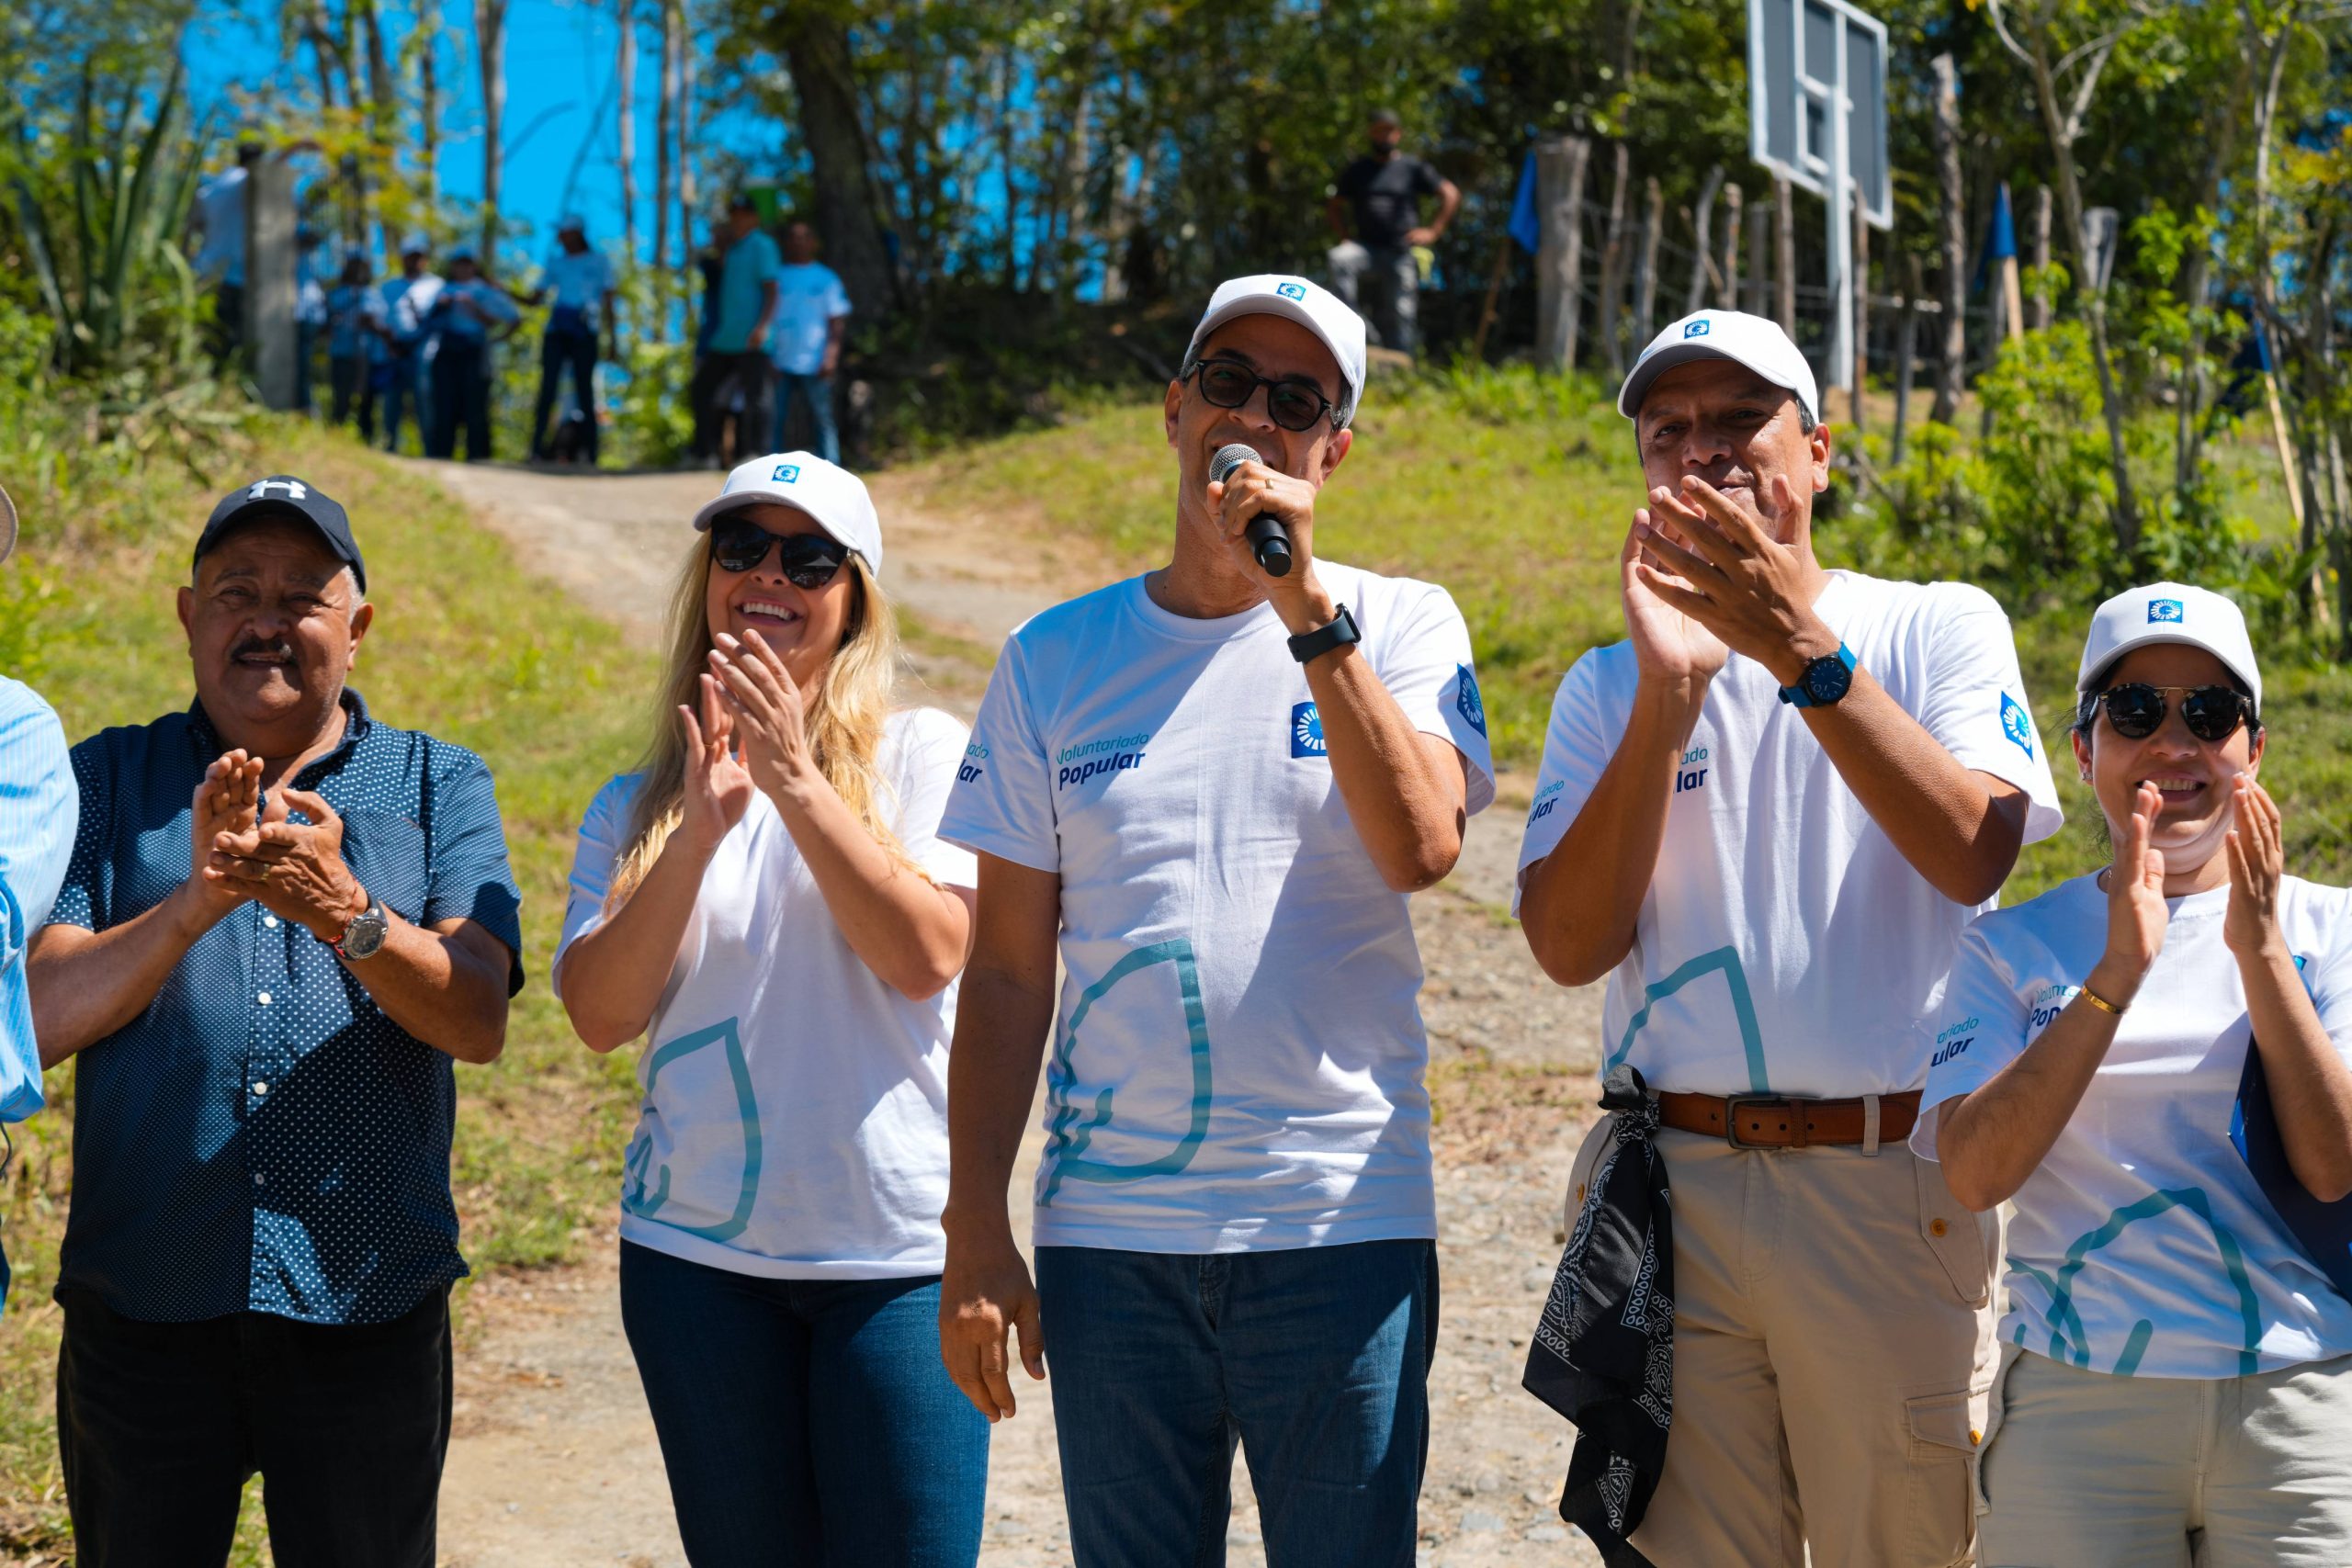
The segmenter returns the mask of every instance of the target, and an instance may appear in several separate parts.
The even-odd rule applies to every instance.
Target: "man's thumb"
[[[1015,1326],[1019,1332],[1022,1360],[1031,1378],[1042,1381],[1045,1376],[1045,1341],[1040,1307],[1037,1300],[1033,1294],[1015,1315]]]

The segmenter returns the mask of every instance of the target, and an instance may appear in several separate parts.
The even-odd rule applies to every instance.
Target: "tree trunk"
[[[693,284],[691,224],[702,214],[702,202],[696,178],[699,124],[696,115],[697,58],[693,20],[684,0],[677,0],[679,17],[679,89],[676,104],[677,143],[674,164],[677,187],[682,257],[681,271],[690,288]]]
[[[1021,280],[1018,266],[1018,233],[1020,220],[1020,192],[1018,181],[1018,124],[1012,98],[1015,62],[1012,47],[1001,51],[997,65],[994,113],[1003,186],[1002,273],[1004,288],[1009,295],[1020,292]]]
[[[1653,175],[1645,181],[1645,205],[1635,289],[1634,336],[1634,352],[1646,346],[1656,329],[1655,324],[1658,254],[1663,224],[1663,197],[1659,181]]]
[[[617,171],[621,188],[624,254],[630,265],[638,261],[635,86],[638,63],[638,52],[636,0],[617,0],[616,10],[619,32],[616,66],[617,83]]]
[[[1793,340],[1796,334],[1796,274],[1793,194],[1792,183],[1783,177],[1774,179],[1775,206],[1775,254],[1776,315],[1782,331]]]
[[[1604,363],[1613,382],[1622,380],[1625,372],[1623,347],[1621,340],[1622,294],[1624,279],[1626,189],[1629,180],[1629,149],[1622,140],[1614,142],[1614,175],[1605,231],[1600,275],[1598,321]]]
[[[691,239],[682,233],[674,255],[668,241],[675,207],[675,132],[679,74],[680,33],[676,0],[659,0],[661,51],[656,133],[656,161],[651,263],[658,277],[682,276],[691,247]]]
[[[1957,68],[1952,55],[1937,55],[1931,63],[1935,80],[1933,138],[1940,189],[1941,288],[1942,342],[1930,421],[1948,425],[1953,423],[1964,386],[1966,343],[1965,325],[1966,241],[1964,184],[1962,162]]]
[[[2176,400],[2176,491],[2183,493],[2193,484],[2200,466],[2205,427],[2201,416],[2210,390],[2204,370],[2204,324],[2200,316],[2210,287],[2211,247],[2203,243],[2187,246],[2177,293],[2186,316],[2187,329]],[[2189,215],[2193,224],[2220,209],[2222,182],[2245,108],[2245,98],[2252,84],[2252,56],[2242,50],[2228,103],[2207,145],[2207,158],[2199,186],[2199,211]]]
[[[1759,192],[1758,209],[1748,227],[1747,299],[1747,313],[1763,316],[1771,309],[1769,298],[1771,287],[1771,209],[1762,198],[1763,193]]]
[[[1905,293],[1896,357],[1896,400],[1889,453],[1890,467],[1900,467],[1905,456],[1916,358],[1916,341],[1918,308],[1923,288],[1922,270],[1917,254],[1905,256]]]
[[[427,12],[417,23],[420,37],[419,65],[420,112],[419,142],[421,197],[424,212],[429,215],[438,208],[437,164],[441,110],[437,61],[439,28],[437,17]]]
[[[1867,385],[1870,308],[1869,294],[1870,226],[1861,199],[1853,202],[1851,254],[1852,285],[1851,294],[1852,382],[1849,412],[1854,433],[1859,439],[1865,427],[1865,395]]]
[[[2037,187],[2032,225],[2031,263],[2038,275],[2028,319],[2032,331],[2047,331],[2052,320],[2052,303],[2048,270],[2052,264],[2051,239],[2053,197],[2051,187],[2045,184]]]
[[[841,276],[857,312],[869,319],[885,313],[895,299],[895,287],[874,203],[866,160],[866,145],[844,23],[812,5],[780,6],[771,24],[770,36],[788,64],[799,107],[800,128],[810,158],[816,226],[825,240],[829,263]]]
[[[508,0],[473,0],[483,118],[483,157],[481,265],[486,271],[493,270],[500,231],[503,175],[503,123],[506,92],[504,25]]]
[[[1724,192],[1726,217],[1717,300],[1719,309],[1736,311],[1740,307],[1741,255],[1741,232],[1743,221],[1744,194],[1740,185],[1729,184]]]
[[[1541,242],[1538,254],[1539,309],[1536,362],[1541,367],[1565,372],[1575,368],[1579,324],[1583,225],[1582,209],[1590,151],[1589,140],[1579,137],[1547,137],[1538,143],[1538,200]]]
[[[1725,173],[1722,165],[1713,165],[1705,177],[1694,209],[1692,260],[1682,313],[1688,315],[1704,308],[1713,265],[1712,232],[1713,212]]]

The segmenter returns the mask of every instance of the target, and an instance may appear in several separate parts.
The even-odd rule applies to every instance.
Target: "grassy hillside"
[[[476,749],[492,765],[521,889],[529,986],[515,1002],[505,1056],[489,1068],[460,1066],[455,1176],[467,1255],[476,1269],[555,1261],[571,1250],[578,1228],[611,1207],[633,1100],[630,1053],[595,1057],[575,1043],[543,980],[560,923],[574,830],[591,792],[634,752],[650,665],[618,647],[610,628],[522,574],[504,547],[426,480],[304,424],[266,424],[210,486],[150,465],[141,498],[102,489],[76,496],[70,527],[27,493],[26,556],[6,567],[22,637],[0,653],[58,707],[71,739],[186,706],[193,691],[173,604],[196,531],[220,490],[248,467],[300,472],[346,504],[366,553],[378,615],[354,681],[379,717]],[[0,1553],[65,1547],[63,1500],[57,1472],[50,1388],[59,1323],[49,1299],[70,1179],[71,1067],[49,1075],[50,1111],[13,1131],[19,1156],[0,1192],[0,1223],[17,1275],[0,1327]],[[249,1507],[245,1561],[260,1552]]]
[[[1532,769],[1540,756],[1543,728],[1558,678],[1588,646],[1622,637],[1615,559],[1642,487],[1628,427],[1590,380],[1542,380],[1523,373],[1481,372],[1442,378],[1377,379],[1357,423],[1358,444],[1318,502],[1317,548],[1336,560],[1440,581],[1452,591],[1473,633],[1498,761]],[[986,529],[1010,507],[1029,509],[1056,530],[1094,531],[1134,570],[1165,561],[1174,473],[1156,400],[1113,407],[1053,429],[977,446],[926,463],[911,475],[925,503]],[[2286,810],[2294,870],[2340,883],[2352,875],[2352,671],[2332,668],[2276,669],[2266,677],[2274,748],[2265,773]],[[2071,825],[2058,839],[2030,850],[2007,896],[2014,901],[2077,872],[2098,857],[2094,808],[2075,779],[2065,736],[2075,662],[2090,605],[2083,603],[2020,619],[2018,637],[2034,710],[2055,763]],[[2259,445],[2226,444],[2219,455],[2243,512],[2260,525],[2280,517],[2274,461]],[[1842,564],[1860,523],[1828,515],[1817,525],[1817,544],[1829,565]]]

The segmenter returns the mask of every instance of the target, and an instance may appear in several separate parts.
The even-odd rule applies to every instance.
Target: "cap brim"
[[[1769,383],[1781,387],[1803,403],[1803,389],[1763,370],[1740,356],[1698,339],[1675,344],[1640,363],[1621,388],[1617,402],[1618,412],[1628,419],[1635,418],[1648,389],[1662,374],[1679,366],[1708,358],[1740,365]],[[1819,410],[1807,408],[1806,413],[1818,420]]]
[[[2098,678],[2130,653],[2149,646],[2180,645],[2198,649],[2214,657],[2258,698],[2263,687],[2258,671],[2241,667],[2237,661],[2210,643],[2196,637],[2158,627],[2124,639],[2107,651],[2097,666],[2086,671],[2078,671],[2077,695],[2087,694],[2098,682]]]
[[[1247,296],[1206,315],[1196,329],[1188,349],[1188,357],[1198,351],[1214,333],[1235,319],[1254,314],[1272,314],[1291,321],[1309,330],[1332,355],[1344,389],[1353,396],[1361,395],[1362,386],[1350,378],[1347,357],[1303,302],[1277,294]]]

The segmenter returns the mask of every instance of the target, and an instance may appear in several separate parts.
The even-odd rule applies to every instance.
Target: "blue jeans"
[[[787,434],[792,403],[796,396],[804,400],[809,411],[812,440],[811,450],[830,463],[840,463],[840,447],[831,378],[817,374],[801,374],[779,371],[776,377],[773,451],[787,450]]]
[[[739,1274],[625,1242],[620,1251],[623,1320],[656,1425],[683,1543],[693,1568],[972,1568],[979,1551],[985,1499],[989,1426],[948,1378],[938,1347],[939,1277],[797,1281]]]
[[[1412,1568],[1429,1427],[1426,1379],[1436,1344],[1440,1289],[1433,1241],[1402,1240],[1238,1254],[1164,1255],[1066,1247],[1039,1247],[1035,1263],[1076,1568],[1214,1568],[1223,1563],[1236,1442],[1250,1463],[1270,1568]]]
[[[393,351],[387,367],[381,396],[382,409],[381,422],[386,436],[385,450],[395,453],[400,451],[401,428],[405,414],[413,413],[421,447],[429,442],[430,426],[425,401],[421,350],[413,348]]]

